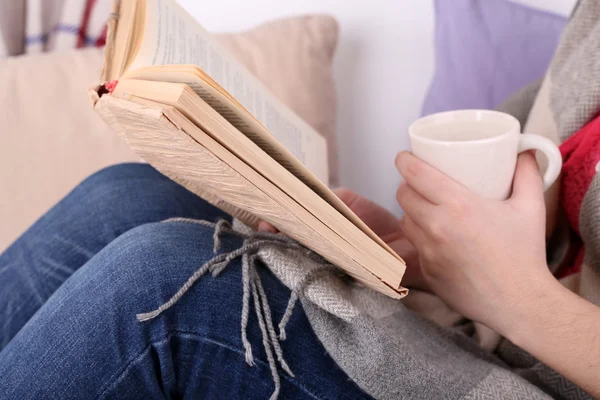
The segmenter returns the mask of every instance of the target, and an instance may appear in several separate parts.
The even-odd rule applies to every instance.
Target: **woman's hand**
[[[400,227],[400,220],[387,210],[375,203],[359,195],[348,189],[342,188],[334,190],[335,194],[376,234],[398,254],[402,257],[407,264],[407,270],[402,282],[403,286],[413,288],[426,289],[426,285],[421,273],[419,265],[419,258],[415,248],[406,237]],[[277,232],[273,226],[263,221],[259,225],[258,231]]]
[[[477,196],[441,173],[408,153],[400,153],[395,162],[405,181],[398,190],[396,198],[406,213],[402,223],[404,232],[419,251],[423,276],[435,293],[461,314],[486,325],[504,336],[594,396],[600,396],[600,335],[600,308],[567,290],[550,273],[545,262],[545,209],[542,182],[535,158],[529,153],[520,155],[513,185],[513,196],[507,201],[488,200]]]
[[[547,268],[545,246],[545,211],[542,180],[534,156],[528,153],[520,156],[515,177],[512,197],[506,201],[487,200],[476,195],[432,167],[408,153],[400,153],[396,160],[396,166],[405,180],[398,189],[397,198],[405,213],[402,223],[403,232],[416,247],[420,256],[422,273],[430,288],[448,304],[463,315],[486,325],[506,336],[516,320],[525,316],[519,315],[520,305],[530,300],[529,296],[544,290],[533,290],[545,285],[549,287],[556,282]]]

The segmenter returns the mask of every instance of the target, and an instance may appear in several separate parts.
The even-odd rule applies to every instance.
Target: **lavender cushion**
[[[493,109],[515,92],[532,82],[543,77],[551,61],[567,19],[561,16],[504,0],[436,0],[436,42],[435,46],[436,72],[422,110],[423,115],[449,110],[477,108]]]

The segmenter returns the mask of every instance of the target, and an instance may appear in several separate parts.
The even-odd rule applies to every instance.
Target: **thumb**
[[[332,190],[334,193],[343,202],[349,207],[352,208],[351,205],[355,203],[360,197],[360,196],[351,190],[347,188],[343,187]]]
[[[544,196],[543,182],[537,161],[533,152],[528,151],[519,155],[513,183],[513,190],[511,200],[519,201],[523,200],[544,201]]]
[[[399,221],[397,217],[388,210],[374,202],[348,189],[343,188],[334,190],[335,194],[376,234],[385,241],[396,239],[400,232],[399,227]]]

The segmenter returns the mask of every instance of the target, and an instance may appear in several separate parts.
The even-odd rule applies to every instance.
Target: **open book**
[[[253,228],[259,220],[265,220],[337,266],[362,283],[391,297],[401,298],[408,292],[400,286],[405,269],[404,261],[378,237],[328,188],[327,145],[323,137],[278,100],[253,76],[231,56],[174,0],[116,0],[109,25],[102,84],[91,93],[95,109],[128,143],[134,151],[158,170]]]

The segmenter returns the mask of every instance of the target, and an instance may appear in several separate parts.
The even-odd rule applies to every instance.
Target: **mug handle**
[[[550,139],[534,134],[522,134],[520,137],[518,152],[521,153],[530,150],[537,150],[542,152],[546,157],[548,162],[546,170],[543,175],[544,191],[550,188],[557,179],[560,174],[562,167],[562,156],[558,148]]]

